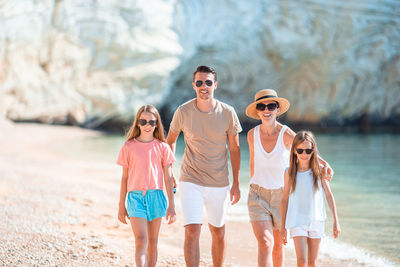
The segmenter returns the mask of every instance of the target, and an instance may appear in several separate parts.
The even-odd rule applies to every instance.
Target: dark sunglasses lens
[[[202,86],[203,82],[204,81],[199,80],[195,82],[196,87],[198,87]],[[213,81],[211,80],[207,80],[204,82],[206,85],[207,86],[211,86],[213,85]]]
[[[262,103],[258,103],[256,106],[256,109],[260,111],[264,111],[266,108],[270,111],[274,111],[277,107],[277,104],[275,103],[271,103],[266,105]]]
[[[258,103],[256,106],[256,109],[260,111],[264,111],[266,107],[266,105],[262,103]]]
[[[296,149],[297,153],[299,154],[303,154],[304,150],[306,154],[311,154],[313,150],[314,149]]]
[[[148,121],[144,119],[139,119],[138,122],[141,126],[145,126],[148,122],[149,124],[149,125],[153,127],[155,126],[157,121],[155,120],[150,120]]]
[[[267,104],[266,106],[269,111],[272,111],[276,109],[277,108],[277,104],[275,103],[269,103],[271,104]]]
[[[143,126],[147,124],[147,121],[143,119],[139,119],[138,122],[141,126]]]
[[[213,81],[211,80],[206,80],[205,83],[207,86],[212,86],[213,85]]]

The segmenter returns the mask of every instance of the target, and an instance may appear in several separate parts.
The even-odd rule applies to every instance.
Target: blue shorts
[[[149,221],[157,218],[166,216],[167,206],[167,201],[165,196],[162,190],[155,189],[151,189],[146,191],[145,195],[143,197],[143,191],[139,190],[131,191],[128,193],[127,200],[127,207],[128,217],[136,217],[143,218]]]

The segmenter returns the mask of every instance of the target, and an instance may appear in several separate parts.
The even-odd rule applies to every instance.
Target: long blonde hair
[[[314,190],[318,190],[318,181],[321,176],[321,169],[319,165],[318,156],[318,151],[316,141],[314,135],[309,131],[299,131],[296,135],[293,141],[290,153],[290,158],[289,175],[289,179],[290,193],[294,193],[296,186],[296,177],[298,166],[298,159],[296,153],[295,155],[295,150],[298,145],[305,141],[311,142],[313,151],[312,155],[310,159],[310,166],[313,173],[313,178]]]
[[[130,128],[126,134],[125,137],[128,141],[137,137],[141,135],[140,129],[138,125],[138,120],[143,112],[148,112],[152,114],[156,117],[157,122],[156,123],[156,127],[153,133],[153,136],[157,139],[163,142],[165,142],[164,132],[164,128],[161,119],[160,115],[158,111],[154,106],[150,105],[145,105],[141,107],[140,107],[136,114],[135,118]]]

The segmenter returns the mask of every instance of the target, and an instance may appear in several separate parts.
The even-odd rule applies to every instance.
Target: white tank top
[[[324,192],[319,179],[318,184],[318,190],[314,191],[313,178],[313,174],[311,170],[304,172],[297,172],[296,179],[296,187],[294,192],[289,195],[288,206],[285,225],[285,228],[288,229],[295,227],[304,226],[308,226],[311,222],[318,221],[325,221],[326,217],[325,205],[324,200]]]
[[[250,184],[256,184],[264,188],[269,189],[276,189],[284,187],[284,173],[285,169],[289,167],[290,152],[285,146],[283,140],[283,136],[288,126],[282,126],[275,146],[271,152],[269,153],[265,151],[262,145],[260,137],[260,124],[254,128],[254,174],[250,181]]]

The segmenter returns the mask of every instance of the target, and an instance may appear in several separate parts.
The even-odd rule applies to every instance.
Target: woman
[[[276,91],[269,89],[263,89],[256,93],[254,102],[249,105],[246,109],[246,115],[255,119],[261,120],[261,123],[249,131],[247,136],[248,140],[250,156],[250,173],[251,177],[248,201],[248,206],[250,219],[255,236],[258,242],[258,266],[283,266],[283,248],[280,235],[281,217],[280,211],[284,182],[284,171],[289,166],[290,150],[295,134],[291,129],[277,121],[277,116],[285,113],[289,108],[290,104],[288,100],[282,97],[278,97]],[[324,167],[328,174],[328,180],[332,177],[333,172],[328,163],[319,157],[319,161]]]

